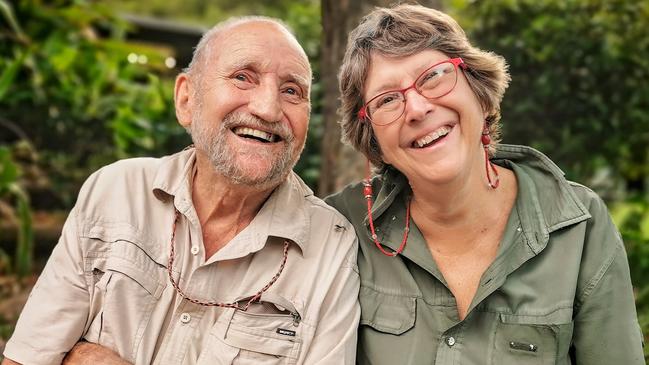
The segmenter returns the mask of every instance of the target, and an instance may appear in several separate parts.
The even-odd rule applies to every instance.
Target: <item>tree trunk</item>
[[[322,20],[323,30],[321,48],[321,79],[323,91],[322,110],[323,114],[324,132],[321,147],[321,165],[318,186],[318,195],[323,197],[340,189],[347,184],[363,179],[365,169],[364,159],[362,155],[340,141],[341,135],[338,110],[339,106],[339,96],[337,74],[343,58],[346,46],[348,33],[357,26],[361,18],[376,6],[389,6],[395,0],[321,0]],[[420,4],[437,9],[441,9],[441,0],[423,0]]]

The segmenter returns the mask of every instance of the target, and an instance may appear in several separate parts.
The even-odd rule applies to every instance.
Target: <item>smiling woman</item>
[[[413,4],[373,10],[350,35],[340,75],[344,138],[378,168],[378,175],[368,179],[326,199],[353,223],[360,241],[361,309],[358,364],[581,364],[643,364],[642,345],[624,246],[602,200],[588,188],[566,180],[559,168],[540,152],[526,146],[499,145],[500,103],[510,80],[504,58],[472,46],[458,24],[446,14]]]

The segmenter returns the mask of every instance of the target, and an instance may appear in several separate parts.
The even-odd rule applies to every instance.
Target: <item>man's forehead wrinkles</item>
[[[273,63],[270,59],[261,60],[251,59],[247,57],[235,58],[225,67],[228,71],[233,72],[237,70],[249,68],[261,74],[277,74],[282,81],[293,81],[306,88],[310,83],[308,68],[300,63],[290,64],[284,65],[278,64],[277,67],[273,67]],[[289,68],[292,70],[285,70]]]

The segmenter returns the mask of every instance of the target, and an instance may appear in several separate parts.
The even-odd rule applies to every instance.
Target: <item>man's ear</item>
[[[193,96],[192,83],[189,77],[186,73],[182,73],[177,76],[175,83],[174,96],[174,101],[177,119],[180,125],[186,128],[190,126],[193,118],[193,111],[192,106],[194,105]]]

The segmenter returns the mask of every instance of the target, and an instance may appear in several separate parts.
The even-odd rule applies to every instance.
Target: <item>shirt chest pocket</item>
[[[572,336],[573,325],[567,310],[567,318],[560,319],[561,315],[547,316],[517,316],[501,314],[500,319],[496,326],[493,348],[493,354],[490,364],[497,365],[517,365],[521,364],[538,365],[570,364],[568,353]]]
[[[102,241],[97,246],[100,250],[87,252],[85,271],[91,294],[90,302],[89,325],[84,336],[86,340],[97,343],[115,350],[126,360],[133,361],[154,308],[166,286],[164,267],[152,260],[136,241],[131,238],[127,240],[116,239],[111,242]],[[96,237],[95,239],[106,239],[106,237]]]
[[[261,365],[290,364],[296,363],[300,353],[302,342],[299,319],[296,320],[295,314],[265,313],[251,313],[228,308],[223,313],[212,328],[203,345],[201,354],[196,365],[231,365],[248,365],[257,364]]]
[[[366,363],[373,364],[396,364],[403,363],[403,353],[415,351],[414,344],[418,343],[413,339],[414,331],[408,331],[414,327],[416,316],[416,297],[395,295],[381,292],[369,287],[362,286],[360,292],[359,299],[361,307],[361,315],[359,335],[358,357]],[[398,351],[389,351],[390,348],[398,348]]]

